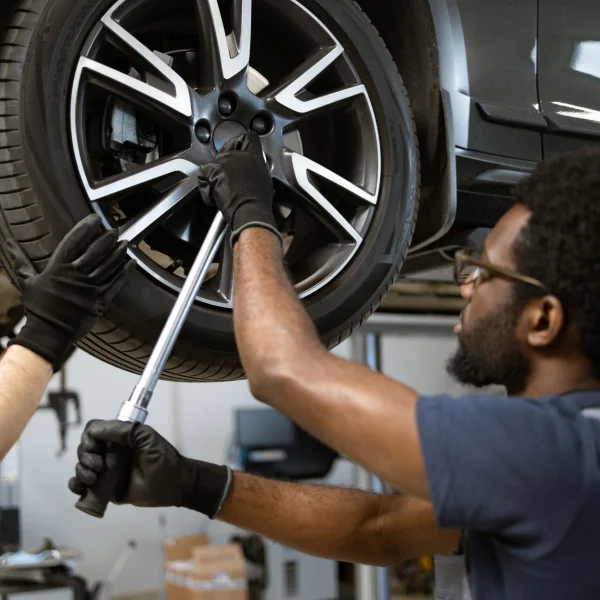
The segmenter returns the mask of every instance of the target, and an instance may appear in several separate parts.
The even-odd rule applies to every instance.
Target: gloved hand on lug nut
[[[39,273],[20,245],[14,240],[8,240],[5,245],[5,251],[14,269],[21,292],[21,301],[25,309],[26,323],[20,332],[8,345],[22,345],[51,363],[55,371],[60,369],[65,358],[75,343],[87,335],[123,285],[127,274],[134,267],[134,263],[127,260],[126,251],[127,242],[118,243],[117,230],[105,231],[100,218],[95,215],[85,218],[70,231],[57,247],[43,271]]]
[[[94,487],[101,477],[111,482],[112,490],[102,486],[103,497],[116,504],[129,504],[141,507],[184,507],[214,518],[218,515],[228,495],[232,480],[232,473],[228,467],[215,465],[183,457],[174,447],[151,428],[145,425],[116,421],[93,420],[89,422],[84,431],[78,451],[79,462],[76,466],[76,476],[69,481],[69,490],[78,495],[85,494],[88,488]]]
[[[277,227],[273,211],[274,192],[268,167],[265,161],[259,136],[254,131],[229,140],[217,155],[215,162],[201,166],[198,178],[199,188],[202,199],[209,206],[216,205],[232,228],[232,246],[243,230],[252,227],[261,227],[269,230],[282,239]]]

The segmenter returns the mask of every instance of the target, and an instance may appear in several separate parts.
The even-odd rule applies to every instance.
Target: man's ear
[[[530,346],[536,348],[542,348],[550,346],[559,336],[565,325],[566,317],[563,306],[559,299],[552,295],[547,295],[533,303],[531,303],[527,310],[528,329],[527,340]]]

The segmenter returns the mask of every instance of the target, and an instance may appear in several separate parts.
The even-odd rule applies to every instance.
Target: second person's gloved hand
[[[39,273],[20,245],[14,240],[8,240],[5,245],[5,251],[13,267],[22,291],[21,298],[27,319],[25,325],[17,336],[8,345],[23,345],[51,363],[55,371],[60,369],[63,361],[75,343],[87,335],[123,285],[127,274],[134,267],[134,263],[127,260],[126,251],[127,242],[118,243],[117,230],[105,231],[98,216],[92,215],[84,219],[71,230],[59,244],[43,271]]]
[[[201,167],[198,179],[200,193],[203,200],[208,206],[215,205],[221,211],[232,230],[232,246],[243,231],[250,227],[259,227],[270,230],[281,239],[273,212],[274,191],[269,170],[265,161],[259,136],[254,131],[232,139],[227,142],[218,154],[214,163],[206,164]]]
[[[116,504],[130,504],[142,507],[183,507],[200,512],[211,518],[217,516],[228,495],[232,479],[231,471],[226,467],[185,458],[168,442],[149,426],[118,421],[106,421],[94,420],[86,426],[78,452],[79,462],[76,466],[76,476],[69,481],[69,487],[74,494],[81,495],[96,484],[103,475],[112,487],[108,490],[103,486],[102,493],[103,499]]]

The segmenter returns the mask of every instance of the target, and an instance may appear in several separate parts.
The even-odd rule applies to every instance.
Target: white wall
[[[458,396],[465,389],[449,377],[445,369],[445,364],[450,355],[454,352],[457,346],[456,338],[450,327],[430,327],[408,326],[382,337],[381,352],[383,372],[391,377],[411,386],[421,394],[426,395],[446,393]]]
[[[55,457],[58,441],[57,424],[53,413],[46,411],[36,414],[23,436],[20,447],[21,463],[21,514],[23,543],[27,546],[38,546],[46,536],[58,543],[82,549],[84,557],[80,564],[81,573],[93,581],[105,578],[127,541],[133,538],[139,544],[127,568],[116,583],[113,592],[117,594],[160,589],[162,582],[161,541],[165,535],[185,535],[208,530],[214,543],[223,543],[232,531],[230,527],[181,509],[136,509],[129,507],[111,507],[101,522],[79,512],[72,506],[76,498],[66,489],[76,461],[76,446],[81,430],[70,430],[68,451],[60,460]],[[182,453],[209,461],[222,462],[233,430],[233,408],[259,405],[251,397],[245,382],[218,384],[177,384],[162,382],[155,393],[148,422],[179,447]],[[445,360],[456,345],[450,328],[410,328],[383,339],[383,368],[385,372],[413,386],[422,393],[460,392],[460,388],[450,381],[444,370]],[[68,385],[81,393],[84,421],[93,418],[112,418],[137,381],[135,376],[108,366],[78,351],[69,364]],[[351,485],[352,469],[341,461],[332,478],[335,483]],[[347,357],[351,351],[348,343],[337,351]],[[166,528],[161,529],[159,521],[162,514],[166,519]]]

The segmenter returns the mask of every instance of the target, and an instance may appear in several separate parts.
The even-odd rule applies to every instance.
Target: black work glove
[[[79,462],[75,468],[76,476],[69,481],[69,490],[78,495],[82,495],[104,477],[106,481],[110,481],[111,489],[107,490],[101,481],[103,498],[116,504],[130,504],[141,507],[184,507],[214,518],[218,515],[228,495],[232,479],[231,471],[228,467],[215,465],[183,457],[174,447],[151,428],[145,425],[116,421],[93,420],[86,425],[78,451]]]
[[[5,251],[15,271],[22,294],[21,299],[27,319],[25,325],[17,336],[9,342],[9,346],[17,344],[28,348],[51,363],[55,371],[59,371],[64,360],[74,344],[87,335],[123,285],[125,276],[135,265],[125,257],[127,242],[117,243],[117,230],[105,231],[98,216],[94,215],[85,218],[70,231],[57,247],[44,270],[40,274],[17,241],[11,239],[6,242]]]
[[[214,163],[206,164],[201,167],[198,179],[200,193],[204,203],[210,206],[215,205],[222,212],[232,231],[231,241],[233,245],[243,230],[252,227],[260,227],[270,230],[282,240],[281,235],[278,230],[273,212],[274,191],[270,174],[264,158],[259,136],[254,131],[229,140],[218,154]]]

